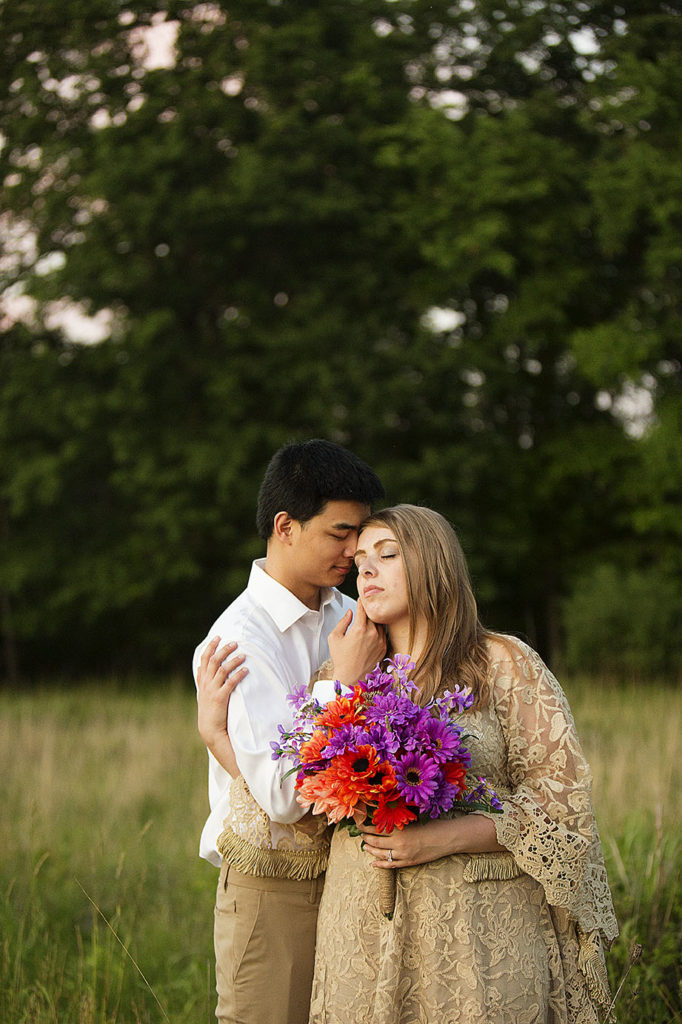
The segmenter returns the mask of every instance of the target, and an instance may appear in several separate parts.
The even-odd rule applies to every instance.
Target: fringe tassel
[[[507,881],[520,877],[523,873],[510,853],[488,853],[471,855],[463,873],[463,880],[469,882],[496,881]]]
[[[602,954],[601,942],[598,931],[585,932],[578,925],[577,930],[579,945],[578,968],[585,978],[589,994],[594,1003],[604,1012],[608,1012],[611,1002],[611,996],[606,968]],[[609,1024],[616,1020],[613,1012],[609,1012],[604,1024]]]
[[[236,835],[230,828],[226,828],[218,837],[217,848],[223,858],[233,867],[242,873],[261,877],[277,877],[298,880],[314,879],[326,870],[329,851],[329,844],[315,850],[282,850],[258,848]]]

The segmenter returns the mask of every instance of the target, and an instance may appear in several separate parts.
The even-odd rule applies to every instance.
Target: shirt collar
[[[341,595],[333,588],[322,588],[320,592],[320,607],[319,612],[309,608],[284,586],[264,571],[265,559],[261,558],[253,562],[247,588],[258,602],[269,614],[281,632],[284,632],[307,614],[321,616],[326,606],[332,603],[341,603]]]

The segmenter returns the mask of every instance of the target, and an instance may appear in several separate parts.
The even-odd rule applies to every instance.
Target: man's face
[[[359,526],[370,513],[369,505],[351,501],[329,501],[320,513],[303,524],[294,521],[295,532],[292,547],[295,574],[302,583],[316,587],[339,586],[353,565],[353,558],[357,545]]]

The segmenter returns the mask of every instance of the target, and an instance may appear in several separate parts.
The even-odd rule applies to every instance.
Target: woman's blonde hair
[[[451,685],[455,683],[470,688],[475,696],[475,707],[485,706],[488,701],[487,675],[488,671],[487,638],[492,636],[480,623],[466,560],[455,531],[444,517],[430,509],[407,504],[402,504],[373,513],[363,524],[362,529],[371,526],[384,526],[393,532],[400,549],[405,569],[409,614],[409,646],[413,644],[420,623],[425,621],[426,631],[424,647],[414,679],[421,691],[420,703],[425,703],[437,693],[442,681]]]

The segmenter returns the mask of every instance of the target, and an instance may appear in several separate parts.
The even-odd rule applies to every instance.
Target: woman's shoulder
[[[516,637],[505,634],[490,634],[488,642],[488,683],[494,701],[507,700],[513,692],[525,703],[529,704],[536,700],[559,701],[562,705],[566,703],[566,698],[561,685],[538,653],[526,642]]]
[[[512,635],[495,633],[489,634],[487,646],[488,660],[488,684],[494,699],[495,693],[508,693],[521,687],[526,695],[538,688],[549,674],[548,669],[538,654],[528,643]]]
[[[487,650],[490,668],[497,666],[522,666],[539,662],[539,657],[532,647],[519,638],[512,635],[499,633],[488,633],[487,638]]]

